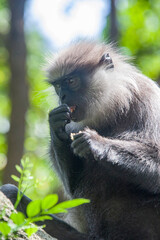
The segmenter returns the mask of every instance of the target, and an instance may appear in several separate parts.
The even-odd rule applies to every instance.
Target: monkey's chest
[[[100,165],[98,162],[94,161],[94,163],[88,164],[82,173],[80,179],[79,184],[77,184],[77,188],[75,192],[76,196],[80,194],[82,198],[82,196],[89,197],[95,202],[102,202],[104,203],[108,198],[108,200],[114,196],[121,194],[123,195],[128,193],[128,187],[123,178],[119,178],[119,177],[116,172],[111,166],[107,166],[105,167]]]
[[[98,166],[97,164],[96,168],[90,166],[90,172],[88,168],[85,175],[85,172],[75,192],[75,197],[80,197],[87,198],[91,200],[91,202],[82,206],[81,217],[83,216],[84,222],[85,220],[86,231],[92,235],[99,236],[99,238],[107,238],[107,240],[110,235],[113,240],[115,235],[120,237],[116,239],[129,239],[128,236],[133,236],[135,237],[130,239],[144,239],[139,237],[144,232],[150,236],[150,233],[147,233],[149,229],[152,231],[154,223],[155,226],[160,224],[160,215],[155,207],[151,204],[144,204],[146,199],[141,197],[137,191],[137,193],[131,190],[128,184],[112,172],[108,173],[106,169]],[[124,233],[124,236],[121,236],[122,232]],[[138,231],[139,235],[137,237],[136,235]]]
[[[79,208],[74,212],[72,214],[79,216],[83,217],[83,223],[85,220],[85,227],[87,232],[94,231],[99,231],[100,225],[104,225],[104,222],[108,226],[108,222],[113,221],[118,221],[122,218],[122,213],[126,205],[125,201],[123,200],[120,201],[119,195],[120,191],[124,191],[120,182],[110,174],[107,174],[107,170],[100,166],[96,163],[94,163],[94,167],[92,164],[86,168],[82,174],[81,179],[76,189],[73,197],[76,198],[80,197],[90,199],[91,202],[88,204],[86,204]]]

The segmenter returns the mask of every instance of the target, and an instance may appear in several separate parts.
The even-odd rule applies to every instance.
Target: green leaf
[[[58,195],[56,194],[51,194],[47,196],[42,200],[42,208],[43,210],[52,208],[58,201]]]
[[[26,233],[29,238],[30,236],[38,231],[38,227],[36,226],[32,227],[30,227],[24,230]]]
[[[21,164],[24,169],[25,166],[25,160],[23,159],[21,159]]]
[[[24,174],[27,175],[31,175],[31,173],[28,169],[24,169]]]
[[[67,213],[68,211],[66,209],[55,206],[56,207],[54,207],[50,209],[46,212],[44,213],[48,214],[52,214],[63,213]]]
[[[18,165],[15,166],[18,172],[21,173],[22,173],[22,168]]]
[[[27,214],[28,217],[31,218],[37,215],[41,212],[41,200],[37,200],[30,202],[28,205],[26,210]]]
[[[28,175],[30,176],[25,176],[23,177],[23,181],[30,182],[28,181],[33,179],[33,176],[32,176]]]
[[[76,199],[65,201],[56,205],[56,207],[61,208],[71,208],[76,207],[83,204],[88,203],[90,203],[90,200],[88,199],[78,198],[80,199]]]
[[[0,232],[5,236],[6,236],[11,232],[11,228],[8,224],[7,222],[0,222]]]
[[[34,217],[33,219],[27,219],[27,221],[29,221],[31,223],[41,221],[47,220],[51,220],[54,219],[50,216],[46,215],[38,217]]]
[[[12,179],[16,181],[17,182],[21,181],[19,180],[21,179],[14,175],[11,175]]]
[[[25,219],[25,217],[23,213],[19,212],[17,213],[13,213],[10,215],[10,219],[16,224],[19,226],[20,225],[24,223]]]

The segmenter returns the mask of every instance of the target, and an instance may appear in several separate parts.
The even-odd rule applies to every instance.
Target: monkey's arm
[[[154,146],[147,145],[143,143],[136,141],[121,140],[115,139],[110,139],[102,137],[92,130],[88,129],[79,134],[75,135],[74,140],[72,144],[73,152],[77,155],[86,159],[99,161],[106,169],[111,169],[117,174],[115,175],[124,179],[129,183],[132,183],[152,193],[160,193],[160,164],[159,160],[160,158],[160,154],[159,149]]]
[[[45,224],[46,226],[44,230],[49,234],[59,240],[87,240],[87,236],[81,233],[80,233],[75,229],[63,221],[53,215],[49,215],[54,219],[50,220],[47,220],[43,222],[38,222],[37,225],[41,225],[40,226]],[[14,206],[17,196],[17,192],[18,190],[16,186],[10,184],[6,184],[1,187],[0,190],[1,191],[10,199]],[[17,210],[23,212],[26,216],[26,208],[29,203],[30,201],[31,203],[31,199],[24,195],[21,200],[20,204],[18,206]]]
[[[56,108],[51,111],[49,115],[50,134],[51,136],[51,145],[50,150],[51,158],[54,164],[54,166],[63,183],[65,187],[68,192],[72,192],[72,190],[76,184],[77,177],[83,167],[83,163],[82,159],[77,156],[75,156],[71,150],[71,141],[70,137],[66,132],[65,128],[66,124],[70,122],[71,120],[69,107],[65,104],[63,104]]]

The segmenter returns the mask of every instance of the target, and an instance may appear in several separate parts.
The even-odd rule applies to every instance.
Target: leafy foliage
[[[17,182],[18,182],[18,190],[17,199],[14,206],[15,208],[16,209],[27,188],[32,187],[29,184],[29,180],[33,179],[33,177],[31,175],[31,169],[33,165],[30,161],[29,158],[24,159],[26,160],[22,159],[21,161],[22,167],[21,167],[17,165],[16,166],[17,171],[20,173],[20,178],[14,175],[10,176]]]
[[[24,230],[29,238],[33,233],[36,233],[39,228],[38,226],[31,224],[39,221],[52,220],[52,216],[49,214],[67,213],[69,209],[90,202],[90,200],[86,199],[75,199],[58,203],[58,194],[50,194],[43,199],[37,200],[32,201],[28,204],[26,209],[27,217],[21,212],[12,212],[7,223],[3,220],[6,212],[5,211],[6,209],[3,210],[0,215],[0,238],[6,240],[10,237],[16,237],[19,230]],[[29,158],[20,160],[22,167],[17,165],[16,166],[17,171],[20,173],[20,178],[12,174],[12,178],[18,183],[18,188],[17,199],[15,204],[15,208],[17,207],[27,188],[31,186],[30,182],[33,178],[30,173],[30,170],[32,166],[30,162]],[[45,226],[43,225],[41,228]]]
[[[118,24],[119,37],[117,40],[118,44],[127,55],[134,56],[134,61],[137,66],[141,69],[143,73],[155,80],[160,80],[160,40],[159,42],[160,36],[160,0],[143,0],[139,1],[135,0],[120,0],[116,2],[116,13]],[[104,39],[108,39],[108,21],[103,34]]]

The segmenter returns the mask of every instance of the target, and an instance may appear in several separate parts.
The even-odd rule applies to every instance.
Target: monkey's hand
[[[55,136],[59,138],[58,139],[62,140],[66,140],[70,138],[69,137],[65,130],[65,125],[71,121],[71,112],[69,107],[65,104],[64,104],[52,110],[49,114],[49,123],[50,125],[51,139],[52,137],[54,141]]]
[[[97,132],[88,128],[85,128],[84,131],[82,131],[73,135],[73,141],[71,145],[72,148],[75,155],[79,155],[77,156],[89,159],[87,158],[93,158],[96,160],[103,158],[103,157],[105,154],[105,149],[107,152],[106,146],[106,142],[105,138],[101,137]]]

